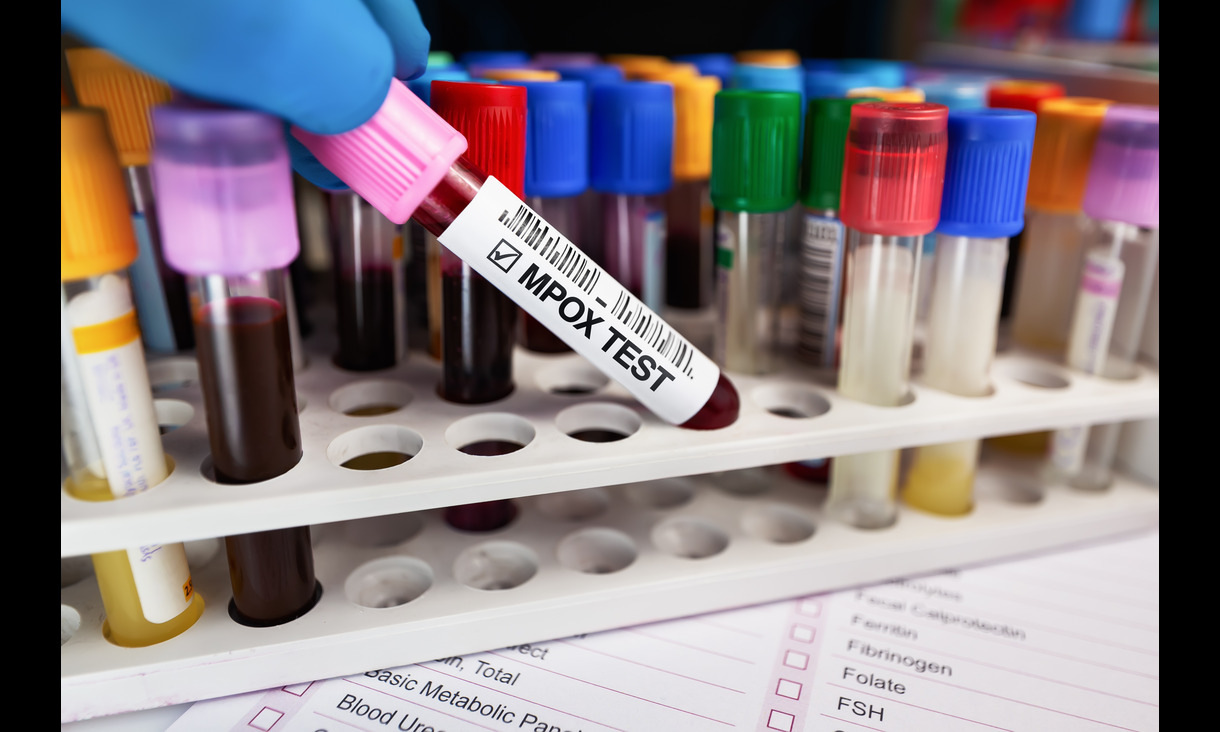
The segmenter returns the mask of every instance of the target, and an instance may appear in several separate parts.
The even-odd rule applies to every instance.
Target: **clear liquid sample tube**
[[[353,371],[368,371],[392,368],[405,354],[404,276],[401,243],[394,224],[351,190],[330,192],[328,196],[338,348],[334,356],[335,365]]]
[[[96,501],[122,499],[151,489],[169,477],[170,468],[161,438],[127,271],[138,255],[138,246],[128,213],[120,164],[100,109],[61,109],[61,429],[68,474],[64,489],[77,498]],[[202,614],[205,600],[194,589],[184,547],[181,543],[162,543],[97,553],[92,560],[105,612],[104,638],[125,648],[147,646],[173,638],[190,628]]]
[[[253,111],[166,105],[153,110],[154,146],[153,166],[162,212],[163,239],[169,264],[186,276],[191,290],[197,347],[196,351],[215,481],[225,484],[254,484],[285,474],[301,460],[302,448],[289,329],[285,269],[299,252],[290,165],[280,121]],[[284,624],[311,610],[322,590],[315,577],[309,527],[293,527],[225,537],[233,598],[228,612],[238,623],[258,627]]]
[[[140,253],[128,272],[144,345],[149,352],[164,354],[188,351],[195,345],[184,278],[165,263],[161,245],[156,202],[148,168],[151,140],[149,113],[153,106],[171,100],[171,90],[167,84],[138,70],[100,48],[76,48],[65,51],[74,88],[81,105],[105,110],[123,171],[132,221]]]
[[[990,368],[995,356],[1009,239],[1023,227],[1024,205],[1036,120],[1032,111],[1002,109],[973,109],[949,112],[948,145],[944,188],[931,283],[922,379],[927,386],[964,397],[981,397],[990,393]],[[973,487],[981,441],[977,438],[947,443],[916,447],[901,495],[908,506],[938,515],[953,516],[968,514],[973,508]]]
[[[735,423],[740,405],[736,388],[714,363],[635,297],[496,178],[487,175],[463,156],[467,140],[395,80],[380,110],[368,122],[347,133],[319,136],[294,127],[293,134],[327,167],[396,223],[412,216],[451,250],[610,378],[624,386],[638,401],[665,421],[687,429],[720,429]],[[425,162],[410,169],[403,163],[409,159]]]
[[[853,106],[845,153],[841,217],[847,228],[847,261],[844,317],[838,389],[844,396],[878,406],[899,406],[908,395],[916,290],[923,237],[932,231],[939,217],[945,167],[947,108],[937,104],[866,102]],[[827,502],[828,515],[858,528],[885,528],[897,521],[899,450],[887,450],[836,457]]]
[[[1081,208],[1087,174],[1098,132],[1109,101],[1089,98],[1063,97],[1044,100],[1038,106],[1038,119],[1027,199],[1026,225],[1021,240],[1020,267],[1017,274],[1012,319],[1013,345],[1060,358],[1065,348],[1090,225]]]
[[[600,84],[591,89],[590,126],[590,184],[600,194],[603,231],[601,245],[605,270],[653,312],[660,312],[664,308],[666,274],[665,270],[667,222],[665,196],[672,186],[674,130],[673,86],[659,82],[625,81]]]
[[[1159,256],[1159,108],[1133,105],[1113,105],[1106,111],[1089,171],[1083,204],[1084,211],[1098,222],[1096,240],[1086,253],[1067,351],[1067,364],[1073,368],[1111,378],[1133,378]],[[1055,432],[1051,444],[1052,472],[1076,488],[1095,491],[1107,489],[1112,482],[1112,469],[1122,425],[1116,423],[1097,426],[1072,426]]]
[[[715,282],[715,212],[710,195],[710,181],[714,98],[720,87],[720,80],[713,76],[680,77],[666,80],[674,87],[675,126],[673,172],[674,183],[666,199],[666,264],[665,301],[668,306],[689,310],[700,310],[712,306]]]
[[[776,368],[780,355],[780,312],[782,300],[783,249],[789,213],[796,200],[799,152],[800,95],[793,92],[728,89],[715,96],[712,154],[711,198],[719,217],[717,236],[718,314],[714,336],[714,359],[726,370],[750,374],[768,374]]]
[[[581,232],[580,196],[589,189],[588,161],[589,153],[588,137],[589,121],[584,84],[573,79],[548,82],[527,81],[511,82],[526,88],[527,100],[524,190],[527,203],[560,231]],[[519,311],[518,342],[527,350],[544,353],[563,353],[571,350],[562,340],[525,311]]]
[[[517,306],[482,275],[453,252],[442,246],[440,251],[442,306],[442,380],[440,393],[443,399],[462,404],[481,404],[504,398],[513,391],[512,358],[516,342]],[[477,167],[493,170],[518,197],[523,196],[527,102],[527,92],[523,86],[464,82],[434,81],[432,91],[432,109],[471,143],[466,155]]]

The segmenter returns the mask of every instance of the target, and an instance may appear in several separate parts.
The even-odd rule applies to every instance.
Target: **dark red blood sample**
[[[725,374],[721,373],[717,384],[708,400],[698,412],[679,427],[688,429],[707,430],[724,428],[734,423],[738,417],[740,406],[740,401],[737,391]]]
[[[517,516],[517,506],[510,500],[495,500],[479,503],[448,507],[445,511],[445,520],[454,528],[465,531],[476,532],[494,531],[505,526]],[[462,446],[459,450],[467,454],[482,456],[496,456],[510,453],[523,448],[522,444],[507,440],[483,440]]]
[[[444,316],[442,331],[442,354],[443,378],[440,391],[442,398],[456,403],[479,404],[494,401],[508,396],[513,390],[512,355],[515,344],[515,325],[517,306],[496,287],[460,260],[450,257],[442,271],[442,308]]]
[[[335,359],[336,365],[346,370],[363,371],[391,368],[397,363],[398,324],[395,319],[394,302],[394,275],[388,267],[371,267],[355,271],[346,271],[340,274],[336,283],[335,303],[339,346]]]
[[[812,465],[813,461],[788,463],[784,465],[785,471],[793,477],[807,482],[818,483],[828,483],[832,460],[828,458],[822,461],[817,465]]]
[[[520,315],[522,342],[523,347],[531,351],[542,353],[566,353],[572,349],[548,328],[523,310]]]
[[[612,442],[624,439],[628,436],[620,432],[606,429],[586,429],[569,433],[569,436],[582,441],[599,443]]]

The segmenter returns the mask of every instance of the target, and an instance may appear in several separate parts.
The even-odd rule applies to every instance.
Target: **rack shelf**
[[[516,392],[497,403],[475,406],[449,404],[435,394],[440,365],[416,352],[399,367],[373,373],[347,373],[333,366],[326,350],[316,350],[297,378],[304,457],[289,473],[256,485],[220,485],[208,479],[210,461],[204,412],[193,359],[183,356],[149,362],[162,424],[177,425],[163,440],[175,467],[169,478],[151,491],[120,501],[86,503],[61,490],[61,556],[76,556],[141,544],[177,542],[653,479],[774,464],[790,461],[1045,429],[1070,424],[1089,424],[1150,418],[1158,415],[1159,379],[1155,372],[1142,368],[1134,379],[1119,381],[1070,372],[1036,356],[1002,353],[993,367],[994,394],[983,398],[962,398],[915,384],[906,407],[880,408],[844,398],[819,374],[794,367],[764,378],[730,374],[742,398],[740,419],[727,429],[706,432],[685,430],[661,422],[577,355],[542,356],[519,350],[515,357]],[[380,450],[414,456],[400,465],[378,470],[353,470],[340,465],[355,456]],[[456,448],[478,439],[509,439],[526,445],[515,453],[493,457],[466,455]],[[606,428],[632,435],[616,442],[590,444],[565,434],[588,428]],[[375,416],[350,416],[354,408],[390,404],[401,408]],[[796,419],[773,413],[778,408],[809,415]],[[578,395],[553,393],[575,387],[589,391]]]

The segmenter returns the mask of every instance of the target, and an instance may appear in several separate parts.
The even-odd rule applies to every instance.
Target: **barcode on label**
[[[643,342],[654,349],[680,372],[693,379],[694,348],[664,321],[624,288],[618,287],[611,300],[594,292],[598,284],[603,284],[601,268],[588,260],[587,256],[525,205],[519,205],[514,214],[508,209],[503,209],[497,220],[525,244],[533,249],[579,289],[592,296],[601,307],[609,307],[609,312]]]
[[[801,311],[799,345],[801,353],[810,361],[826,366],[833,365],[838,315],[842,253],[842,226],[837,222],[812,216],[806,216],[801,262],[800,301]]]

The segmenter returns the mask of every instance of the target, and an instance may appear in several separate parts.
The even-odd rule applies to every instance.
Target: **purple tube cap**
[[[1119,221],[1149,228],[1159,228],[1159,107],[1114,104],[1107,109],[1094,149],[1082,204],[1083,211],[1094,219]]]
[[[158,209],[164,255],[171,268],[188,275],[236,275],[285,267],[296,257],[300,249],[295,212],[290,163],[281,120],[260,112],[184,102],[159,106],[152,109],[153,145],[151,167]]]
[[[467,147],[466,139],[398,80],[393,78],[386,99],[372,118],[353,130],[333,135],[318,135],[293,126],[291,133],[325,166],[375,208],[396,224],[405,223],[419,205],[431,192]]]

